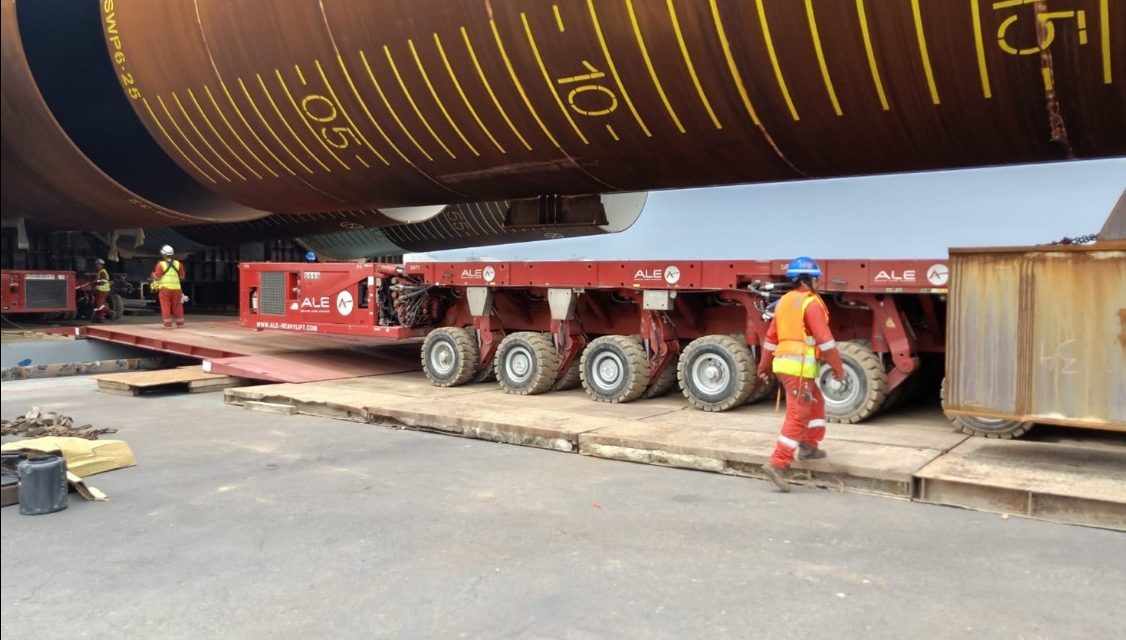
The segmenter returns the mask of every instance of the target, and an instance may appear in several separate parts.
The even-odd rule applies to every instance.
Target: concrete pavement
[[[136,453],[138,466],[88,478],[111,497],[105,504],[72,500],[66,512],[40,517],[20,516],[16,507],[2,509],[2,637],[266,638],[305,634],[337,638],[962,638],[1111,638],[1126,627],[1120,596],[1126,589],[1126,534],[810,488],[783,495],[761,480],[620,462],[316,417],[259,413],[223,404],[218,394],[161,395],[130,398],[96,393],[92,379],[76,378],[3,382],[3,415],[8,418],[35,405],[118,431]]]

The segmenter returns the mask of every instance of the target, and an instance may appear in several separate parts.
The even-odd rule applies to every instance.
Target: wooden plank
[[[135,396],[139,394],[139,390],[134,389],[127,386],[121,387],[104,386],[100,381],[99,383],[99,391],[116,395],[131,396]]]
[[[254,401],[249,401],[242,404],[246,409],[269,413],[292,415],[296,415],[298,411],[297,407],[291,404],[273,403]]]
[[[92,376],[95,380],[126,385],[136,388],[140,388],[163,385],[173,383],[186,383],[196,381],[224,379],[230,377],[220,374],[204,373],[199,365],[188,368],[178,368],[153,371],[144,371],[117,373]]]

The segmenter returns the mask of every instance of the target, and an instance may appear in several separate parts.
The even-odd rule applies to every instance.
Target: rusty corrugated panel
[[[948,354],[947,377],[949,405],[1009,414],[1016,412],[1017,384],[1017,330],[1020,308],[1020,256],[986,254],[959,257],[952,260],[951,297],[948,308]]]
[[[951,250],[952,277],[948,323],[947,394],[947,413],[1126,431],[1126,242],[1074,247],[1051,247]]]

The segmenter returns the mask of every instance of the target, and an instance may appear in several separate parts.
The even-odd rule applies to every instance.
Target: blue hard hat
[[[316,256],[315,252],[311,251],[309,251],[305,254],[305,258],[308,262],[312,262],[316,261]]]
[[[820,277],[822,273],[819,266],[816,261],[811,258],[803,256],[792,259],[786,271],[787,278],[795,279],[803,275],[808,275],[812,277]]]

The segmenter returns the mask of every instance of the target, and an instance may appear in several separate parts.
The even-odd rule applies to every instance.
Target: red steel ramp
[[[275,382],[308,382],[416,371],[420,369],[420,339],[401,340],[248,329],[239,325],[237,320],[190,323],[183,329],[165,329],[160,325],[102,325],[79,327],[65,330],[77,337],[145,348],[155,351],[201,359],[207,372]]]

